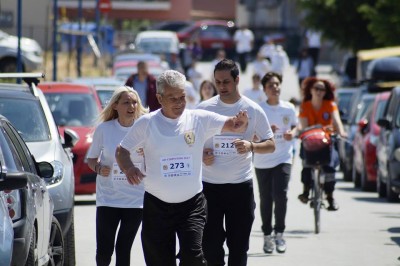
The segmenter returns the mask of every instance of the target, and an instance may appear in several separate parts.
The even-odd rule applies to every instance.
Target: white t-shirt
[[[264,101],[260,106],[265,112],[268,118],[271,125],[276,125],[279,129],[274,132],[275,147],[275,151],[270,154],[260,154],[254,153],[254,159],[253,163],[256,168],[266,169],[274,167],[282,163],[292,163],[293,154],[293,150],[294,140],[290,141],[285,141],[282,134],[298,124],[298,120],[295,109],[294,105],[289,102],[285,101],[280,101],[278,105],[270,105]]]
[[[142,184],[136,185],[130,185],[126,179],[126,176],[121,173],[117,164],[116,163],[115,154],[116,148],[131,127],[124,127],[120,125],[117,119],[104,122],[99,125],[96,129],[93,136],[93,140],[87,154],[87,158],[100,158],[100,164],[109,166],[112,169],[109,176],[105,177],[97,174],[96,185],[96,206],[102,206],[126,208],[142,208],[143,204],[144,188]],[[139,155],[135,150],[130,150],[132,161],[139,166],[143,166],[143,156]]]
[[[308,40],[308,47],[311,48],[320,48],[321,44],[321,34],[322,33],[311,30],[309,30],[306,32],[306,36]]]
[[[249,52],[251,51],[252,47],[252,42],[254,41],[254,37],[253,32],[248,29],[246,29],[242,30],[240,29],[236,31],[234,35],[234,40],[236,43],[236,50],[238,53]]]
[[[254,60],[253,63],[253,67],[254,73],[259,75],[261,79],[262,79],[264,75],[268,72],[272,70],[272,67],[269,61],[265,59],[261,59],[263,60]]]
[[[243,91],[243,95],[247,97],[258,104],[259,104],[266,101],[267,99],[267,97],[265,93],[262,89],[262,87],[260,84],[260,88],[257,90],[255,90],[252,88],[247,89]]]
[[[143,147],[145,158],[145,168],[146,168],[144,180],[145,191],[165,202],[172,203],[177,203],[185,201],[191,198],[202,191],[202,184],[201,180],[202,172],[202,159],[204,143],[207,139],[216,134],[220,134],[227,117],[202,110],[190,110],[186,109],[180,117],[176,119],[165,118],[160,109],[149,114],[142,116],[133,126],[122,141],[121,146],[129,150],[133,150],[139,147]]]
[[[214,184],[241,183],[251,179],[252,177],[252,153],[241,154],[237,154],[235,149],[231,144],[234,139],[254,140],[254,136],[261,140],[269,139],[273,137],[273,133],[265,113],[260,106],[255,103],[243,95],[235,104],[226,104],[221,101],[219,95],[210,99],[199,104],[197,108],[207,110],[227,116],[234,116],[241,110],[247,110],[249,118],[248,126],[246,132],[239,134],[225,133],[208,139],[204,147],[213,149],[215,157],[214,163],[209,166],[203,165],[203,181]]]

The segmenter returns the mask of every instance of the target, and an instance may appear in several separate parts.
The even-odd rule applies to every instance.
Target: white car
[[[18,39],[16,36],[10,35],[0,30],[0,73],[13,72],[17,72],[17,55]],[[24,72],[30,72],[41,69],[43,64],[43,52],[38,42],[32,39],[23,37],[21,39],[21,53],[22,67]]]
[[[178,37],[176,33],[172,31],[144,31],[137,34],[135,41],[135,48],[146,53],[157,54],[172,54],[170,53],[179,54],[179,41]]]

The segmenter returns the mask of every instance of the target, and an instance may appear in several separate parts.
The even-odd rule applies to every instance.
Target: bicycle
[[[319,234],[321,227],[321,208],[325,207],[324,200],[324,175],[322,167],[330,163],[331,159],[331,154],[333,147],[333,143],[337,136],[329,130],[319,125],[306,128],[300,132],[299,137],[302,142],[303,157],[305,164],[311,168],[311,176],[313,181],[313,185],[311,189],[310,206],[313,210],[314,214],[315,234]]]

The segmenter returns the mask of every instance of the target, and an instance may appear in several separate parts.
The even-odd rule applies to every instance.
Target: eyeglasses
[[[319,87],[315,86],[311,88],[315,89],[317,91],[325,92],[326,90],[327,89],[323,87]]]

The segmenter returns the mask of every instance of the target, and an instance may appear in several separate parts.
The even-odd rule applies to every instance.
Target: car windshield
[[[349,113],[349,110],[351,106],[352,93],[341,93],[338,98],[338,102],[339,110],[340,110],[344,113],[340,114],[345,117],[347,117]]]
[[[171,52],[172,46],[172,44],[171,39],[167,38],[147,38],[139,41],[137,45],[139,49],[145,51],[143,52],[152,53],[166,53]]]
[[[365,98],[363,102],[358,105],[360,105],[355,118],[355,122],[361,121],[359,120],[362,118],[363,118],[368,110],[369,106],[371,105],[374,100],[374,98]]]
[[[64,93],[45,93],[46,100],[47,100],[51,110],[54,118],[57,125],[62,126],[77,126],[75,127],[84,126],[93,126],[95,123],[99,112],[92,94]]]
[[[97,93],[99,97],[103,108],[107,105],[112,96],[114,92],[114,90],[97,90]]]
[[[8,119],[12,123],[19,133],[25,142],[32,142],[47,141],[51,138],[48,124],[44,113],[38,101],[23,99],[0,98],[0,113]]]

